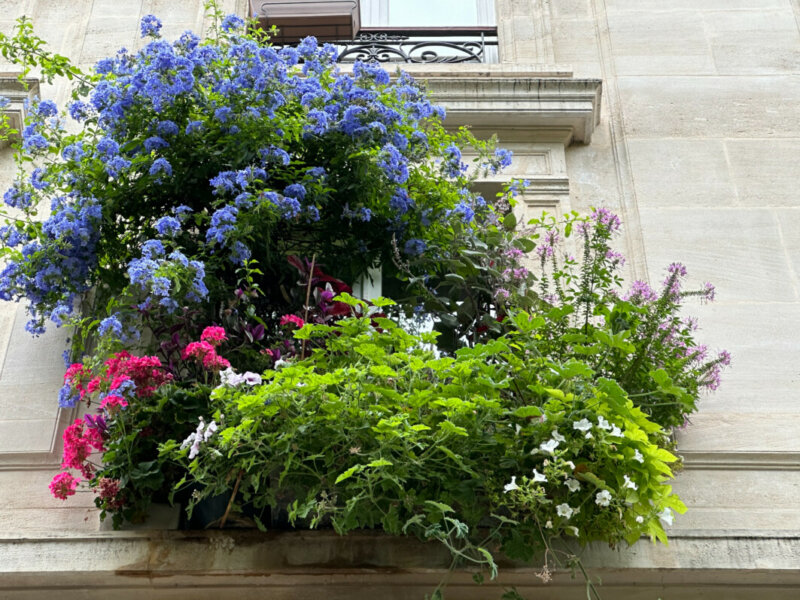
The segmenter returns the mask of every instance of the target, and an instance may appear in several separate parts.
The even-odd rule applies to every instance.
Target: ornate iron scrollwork
[[[388,63],[392,62],[405,63],[441,63],[486,62],[486,45],[497,45],[497,39],[488,39],[482,34],[475,40],[437,39],[432,36],[412,37],[407,35],[379,32],[361,33],[355,40],[344,40],[332,42],[340,48],[339,61],[344,63],[357,61]]]

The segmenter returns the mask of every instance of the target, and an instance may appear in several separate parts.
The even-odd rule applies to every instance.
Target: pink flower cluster
[[[299,329],[303,327],[305,323],[303,319],[295,315],[291,314],[286,314],[281,317],[280,321],[280,325],[284,326],[285,325],[292,324]]]
[[[88,395],[100,392],[121,396],[120,389],[133,387],[137,395],[144,397],[150,396],[158,387],[171,380],[172,376],[164,371],[160,358],[153,356],[132,356],[125,350],[114,355],[104,363],[102,371],[99,375],[93,374],[91,370],[81,363],[75,363],[69,366],[64,377],[64,382],[78,393],[81,401],[85,399],[89,401]]]
[[[201,341],[192,342],[186,346],[182,353],[182,359],[186,360],[191,358],[198,362],[205,369],[209,371],[219,371],[231,366],[229,361],[218,354],[215,348],[227,339],[224,329],[216,326],[211,326],[206,328],[201,335]]]
[[[105,452],[103,436],[107,428],[104,416],[115,415],[125,408],[134,396],[145,397],[152,395],[157,388],[171,380],[172,376],[164,371],[160,359],[154,356],[133,356],[124,351],[116,354],[104,362],[100,373],[95,375],[89,367],[80,363],[71,364],[64,377],[65,383],[78,392],[80,399],[89,402],[93,394],[100,393],[101,401],[96,415],[86,414],[83,419],[76,419],[63,433],[63,447],[62,468],[80,471],[83,478],[89,480],[94,477],[95,467],[87,460],[93,451]],[[76,478],[66,471],[55,476],[49,486],[52,494],[57,498],[62,499],[74,494],[80,478]]]
[[[78,484],[80,482],[80,478],[76,478],[67,472],[62,472],[55,476],[49,485],[49,488],[53,496],[57,498],[57,499],[66,500],[68,496],[74,495]]]
[[[93,466],[86,461],[93,449],[99,451],[104,451],[103,438],[99,429],[86,426],[86,422],[82,419],[77,419],[65,429],[62,437],[64,446],[61,467],[65,468],[79,470],[87,480],[93,475]]]

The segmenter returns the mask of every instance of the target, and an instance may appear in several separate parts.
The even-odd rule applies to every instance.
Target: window
[[[493,0],[361,0],[361,25],[366,28],[397,27],[427,27],[451,27],[492,26],[496,25]]]
[[[445,63],[470,62],[497,62],[497,33],[493,0],[360,0],[361,33],[354,42],[340,47],[341,61],[345,62],[374,60],[382,62]]]

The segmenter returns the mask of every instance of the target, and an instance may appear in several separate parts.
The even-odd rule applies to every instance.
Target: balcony
[[[497,28],[493,26],[475,27],[426,27],[402,28],[398,27],[362,28],[359,34],[353,40],[336,40],[332,42],[339,48],[339,63],[351,63],[357,61],[387,63],[494,63],[498,61],[497,44]]]

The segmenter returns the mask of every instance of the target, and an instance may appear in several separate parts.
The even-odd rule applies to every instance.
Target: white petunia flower
[[[522,428],[521,427],[519,424],[516,424],[515,427],[515,431],[516,435],[520,435],[519,434]]]
[[[598,417],[598,428],[608,431],[612,429],[612,427],[610,423],[601,415],[599,416]]]
[[[511,491],[519,489],[519,487],[516,483],[516,477],[512,475],[511,482],[505,485],[504,488],[504,493],[507,493]]]
[[[579,488],[580,490],[580,484],[577,480],[573,479],[567,479],[565,482],[566,488],[567,486],[570,492],[576,492]]]
[[[565,437],[560,434],[557,430],[554,430],[552,434],[552,439],[553,439],[560,443],[561,442],[565,442]]]
[[[590,430],[592,426],[592,424],[588,419],[584,418],[579,421],[573,422],[573,429],[578,430],[582,432],[586,432]]]
[[[565,529],[569,531],[576,537],[580,536],[579,535],[579,531],[577,527],[573,526],[569,526],[565,528]]]
[[[262,382],[262,378],[259,374],[247,371],[242,376],[244,382],[251,386],[260,385]]]
[[[618,426],[616,425],[615,424],[609,434],[610,436],[619,437],[623,437],[622,432]]]
[[[554,454],[554,450],[558,447],[559,441],[551,439],[546,442],[540,443],[540,449],[545,452],[550,454]]]
[[[591,432],[587,432],[585,435],[585,438],[588,439],[592,439],[593,437],[592,433]]]
[[[218,427],[215,421],[211,421],[213,422],[209,423],[203,435],[203,442],[207,442],[212,435],[217,431]]]
[[[562,516],[568,519],[572,516],[575,511],[574,511],[568,504],[564,503],[556,506],[557,514],[558,516]]]
[[[575,465],[571,460],[570,462],[569,460],[564,462],[564,465],[568,465],[574,472],[575,466]]]
[[[548,529],[553,527],[552,522],[553,521],[549,520],[545,523],[545,528],[549,528]]]
[[[636,522],[640,524],[644,522],[644,517],[640,515],[641,516],[637,516],[635,520],[636,520]]]
[[[536,482],[546,482],[547,480],[544,474],[538,472],[536,468],[534,468],[533,471],[533,481]]]
[[[608,507],[612,499],[611,493],[607,490],[602,490],[596,494],[595,503],[602,507]]]
[[[633,460],[635,460],[641,463],[645,462],[644,461],[644,457],[643,456],[638,449],[635,449],[634,455],[633,456]]]
[[[200,444],[204,441],[204,436],[203,432],[205,428],[205,423],[203,417],[199,417],[199,423],[196,431],[190,434],[181,444],[180,449],[184,449],[190,445],[189,459],[191,460],[195,458],[199,452],[200,448]]]
[[[278,369],[282,368],[291,364],[290,362],[283,359],[280,359],[274,363],[273,368],[277,370]]]
[[[662,524],[666,526],[672,526],[674,518],[674,514],[672,512],[670,508],[665,508],[662,512],[657,514],[658,517]]]
[[[228,386],[235,387],[239,385],[245,381],[244,376],[238,374],[230,367],[229,367],[219,373],[220,377],[220,387],[224,386]]]
[[[633,490],[637,490],[638,488],[637,484],[631,480],[627,474],[623,476],[625,481],[623,485],[624,488],[628,488]]]

